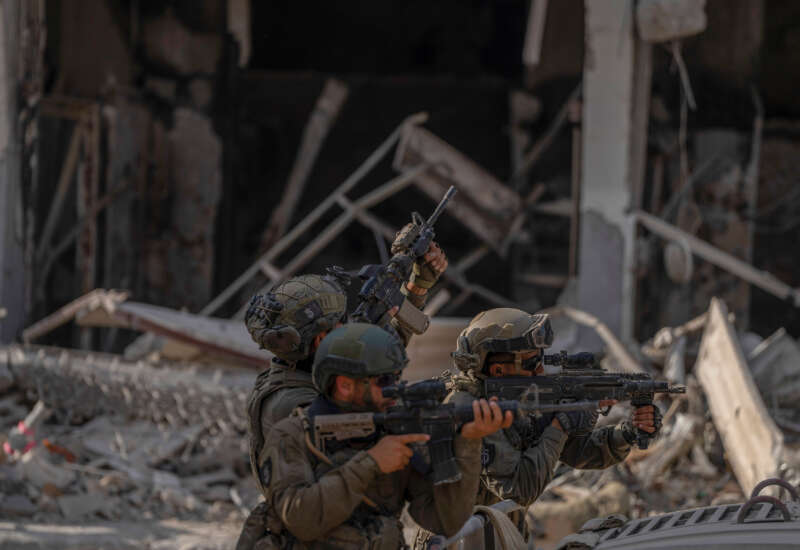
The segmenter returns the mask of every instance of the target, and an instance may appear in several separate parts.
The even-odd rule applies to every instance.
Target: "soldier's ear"
[[[350,377],[342,375],[336,375],[333,382],[332,395],[336,400],[347,402],[351,402],[355,395],[355,381]]]
[[[329,331],[323,331],[316,335],[312,341],[311,352],[313,354],[319,346],[322,340],[327,336],[328,332]]]

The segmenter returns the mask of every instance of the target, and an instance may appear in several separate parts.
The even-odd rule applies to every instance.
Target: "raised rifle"
[[[395,435],[417,433],[428,434],[430,438],[426,445],[430,459],[432,480],[435,485],[456,482],[462,477],[453,453],[453,439],[462,425],[475,419],[471,404],[467,406],[457,406],[452,403],[441,403],[448,391],[444,383],[437,380],[428,380],[409,385],[405,382],[382,389],[384,397],[401,399],[402,403],[391,407],[384,413],[350,413],[326,415],[318,415],[313,418],[313,430],[316,447],[324,452],[327,442],[367,437],[377,432]],[[510,400],[496,401],[502,412],[511,411],[514,415],[551,413],[560,411],[597,410],[601,406],[598,401],[575,401],[565,404],[544,404],[536,402],[535,395],[530,394],[526,401]]]
[[[428,328],[429,318],[407,300],[401,289],[408,279],[412,271],[414,262],[426,253],[435,236],[434,225],[457,190],[452,185],[445,194],[430,217],[426,220],[417,212],[412,213],[412,229],[404,235],[399,251],[383,264],[364,265],[357,275],[364,281],[359,293],[360,303],[350,317],[351,321],[369,323],[384,327],[389,321],[388,312],[395,306],[400,307],[395,317],[409,327],[415,334],[422,334]]]
[[[528,395],[535,395],[539,404],[563,404],[574,402],[615,400],[620,401],[630,401],[632,406],[637,407],[652,405],[655,394],[660,393],[678,394],[686,392],[686,387],[655,380],[647,373],[614,373],[596,366],[596,359],[592,353],[583,353],[570,356],[563,352],[557,355],[544,355],[544,365],[554,365],[563,367],[561,373],[530,376],[516,376],[487,378],[484,383],[486,395],[506,399],[525,400]],[[642,449],[647,449],[652,435],[642,430],[637,430],[637,446]],[[601,414],[609,413],[606,408]]]

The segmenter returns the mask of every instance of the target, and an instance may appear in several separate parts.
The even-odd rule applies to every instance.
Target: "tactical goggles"
[[[391,373],[383,374],[373,377],[376,386],[383,388],[397,384],[400,380],[401,376],[401,372],[395,372]]]
[[[485,351],[498,353],[531,350],[547,347],[551,344],[546,341],[547,337],[543,335],[540,326],[534,325],[527,330],[522,336],[514,338],[498,338],[488,339],[482,342],[479,347]]]

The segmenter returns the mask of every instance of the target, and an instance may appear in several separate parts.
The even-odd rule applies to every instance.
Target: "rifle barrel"
[[[438,205],[427,221],[427,225],[431,226],[435,224],[438,218],[444,210],[447,204],[451,198],[455,195],[457,191],[455,187],[451,185]]]

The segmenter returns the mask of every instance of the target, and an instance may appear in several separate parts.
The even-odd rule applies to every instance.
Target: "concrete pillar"
[[[23,255],[23,232],[20,159],[21,153],[16,125],[17,115],[17,65],[19,46],[18,19],[19,7],[18,0],[0,0],[0,308],[6,308],[6,317],[0,321],[0,344],[14,340],[25,321],[24,301],[25,289]]]
[[[635,37],[633,2],[614,0],[591,0],[585,2],[585,59],[583,77],[583,146],[580,219],[578,306],[596,316],[625,341],[632,337],[634,291],[633,256],[633,226],[626,213],[640,195],[640,186],[643,175],[650,82],[650,48]],[[581,329],[579,344],[588,349],[601,347],[601,341],[591,329]]]

